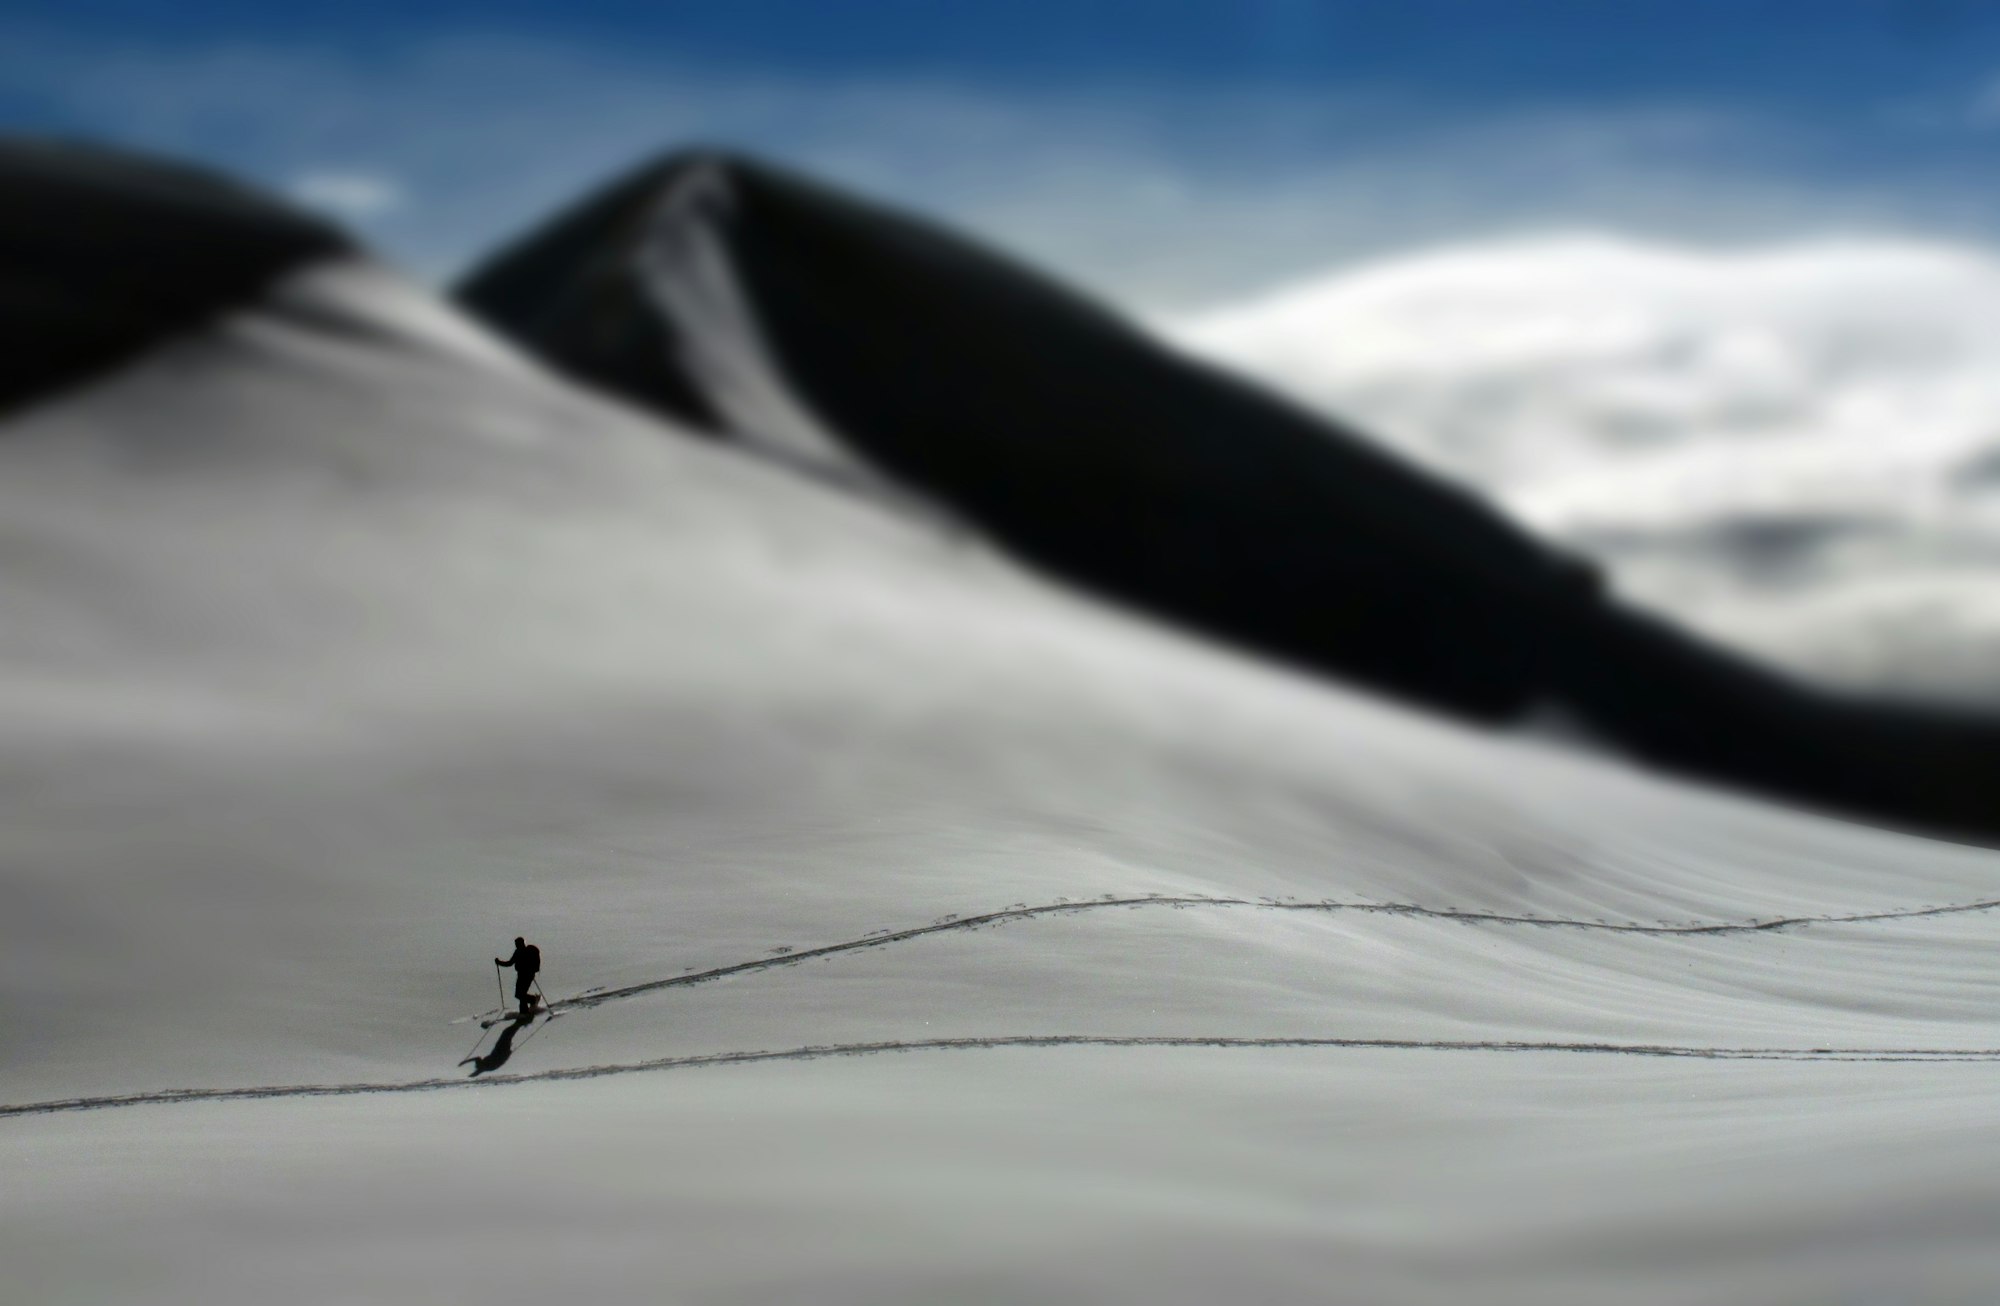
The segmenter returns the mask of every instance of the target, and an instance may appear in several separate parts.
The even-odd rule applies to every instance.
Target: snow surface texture
[[[1607,562],[1617,587],[1734,643],[1835,682],[1966,701],[2000,702],[2000,260],[1978,250],[1916,243],[1847,242],[1734,253],[1704,253],[1605,238],[1567,237],[1450,249],[1355,269],[1168,328],[1183,345],[1253,372],[1314,406],[1357,422],[1428,465],[1492,492],[1527,523]]]
[[[17,1301],[1084,1300],[1646,1301],[1953,1300],[1995,1292],[2000,855],[1798,816],[1525,742],[1482,736],[1223,653],[1054,591],[970,543],[561,384],[378,268],[340,262],[293,278],[267,304],[8,425],[0,442],[1,632],[0,1191],[0,1264]],[[560,1019],[502,1037],[462,1020],[497,1003],[488,959],[518,933],[541,945]]]

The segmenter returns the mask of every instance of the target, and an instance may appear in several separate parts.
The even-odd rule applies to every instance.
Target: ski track
[[[177,1089],[122,1095],[71,1098],[0,1106],[2,1118],[169,1104],[411,1093],[601,1078],[635,1073],[897,1053],[1033,1048],[1313,1049],[1376,1051],[1604,1055],[1719,1061],[1930,1063],[2000,1062],[2000,1048],[1719,1047],[1689,1045],[1479,1040],[1421,1040],[1321,1037],[1131,1036],[1073,1034],[950,1038],[811,1045],[791,1049],[713,1053],[478,1078],[439,1078],[399,1082],[266,1086],[229,1089]]]
[[[259,1086],[229,1089],[178,1089],[0,1105],[0,1118],[182,1103],[403,1093],[586,1079],[642,1072],[906,1052],[1018,1048],[1274,1048],[1640,1056],[1673,1059],[1907,1063],[2000,1061],[2000,1048],[1945,1048],[1737,1047],[1579,1042],[1311,1037],[1119,1036],[1078,1034],[977,1037],[812,1045],[792,1049],[712,1053],[509,1075],[371,1083]],[[1655,936],[1757,934],[1815,925],[1864,923],[1982,912],[2000,908],[2000,899],[1846,914],[1804,915],[1717,922],[1649,922],[1589,920],[1427,907],[1414,904],[1151,895],[1014,906],[969,917],[950,916],[923,926],[873,933],[856,939],[608,990],[597,990],[548,1004],[549,1017],[655,991],[787,966],[842,953],[879,948],[931,935],[1045,916],[1108,909],[1217,907],[1288,911],[1352,912],[1438,919],[1473,924],[1524,925]]]
[[[948,916],[923,926],[872,933],[861,938],[802,950],[783,949],[781,954],[613,989],[593,991],[550,1003],[551,1012],[578,1010],[669,988],[691,986],[731,976],[779,968],[843,953],[879,948],[935,934],[972,929],[1044,916],[1108,909],[1219,907],[1282,911],[1347,912],[1426,918],[1487,925],[1523,925],[1655,936],[1708,936],[1765,933],[1814,925],[1867,923],[1989,911],[2000,907],[2000,899],[1838,915],[1805,915],[1718,922],[1627,922],[1519,915],[1406,904],[1323,900],[1303,902],[1267,899],[1155,895],[1139,897],[1111,897],[1031,906],[1018,905],[969,917]]]

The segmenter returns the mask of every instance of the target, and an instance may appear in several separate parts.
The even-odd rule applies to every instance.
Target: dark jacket
[[[516,948],[511,956],[505,960],[496,959],[497,964],[510,967],[517,967],[522,976],[530,976],[539,972],[541,957],[537,946],[530,944],[524,944]]]

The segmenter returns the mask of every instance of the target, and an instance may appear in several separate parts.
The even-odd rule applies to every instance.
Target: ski
[[[452,1019],[450,1023],[454,1025],[460,1025],[476,1021],[480,1023],[482,1027],[487,1027],[498,1018],[511,1013],[502,1009],[492,1009],[485,1011]]]
[[[531,1023],[537,1018],[544,1017],[554,1019],[562,1014],[561,1009],[545,1006],[538,1006],[528,1012],[517,1012],[493,1013],[486,1017],[481,1017],[479,1022],[482,1029],[490,1029],[497,1025],[510,1022]]]

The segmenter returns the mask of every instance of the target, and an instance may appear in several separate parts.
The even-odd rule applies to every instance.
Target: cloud
[[[301,202],[343,218],[370,219],[390,213],[402,207],[406,197],[401,187],[389,178],[371,173],[335,170],[314,170],[299,174],[286,189]]]
[[[2000,252],[1920,240],[1840,240],[1718,250],[1583,234],[1451,246],[1341,270],[1229,308],[1183,318],[1167,330],[1190,347],[1255,372],[1312,404],[1384,432],[1426,463],[1507,495],[1551,524],[1585,515],[1592,491],[1565,488],[1630,471],[1630,496],[1651,493],[1643,514],[1635,496],[1617,508],[1616,525],[1756,510],[1769,492],[1733,470],[1706,470],[1703,459],[1788,469],[1778,507],[1847,514],[1923,498],[1966,482],[1962,468],[1995,445],[2000,402]]]
[[[1619,587],[1721,637],[1848,684],[2000,700],[2000,497],[1987,470],[2000,465],[2000,255],[1989,249],[1916,240],[1818,241],[1720,252],[1592,234],[1460,245],[1358,266],[1168,326],[1182,346],[1237,367],[1386,439],[1433,468],[1489,491],[1530,524],[1606,561]]]

